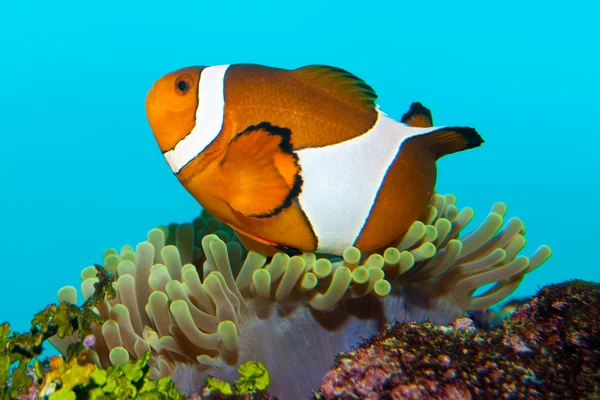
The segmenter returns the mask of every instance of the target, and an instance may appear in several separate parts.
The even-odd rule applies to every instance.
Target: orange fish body
[[[447,154],[479,146],[483,141],[474,129],[461,127],[432,127],[430,111],[415,102],[399,122],[391,119],[377,108],[375,91],[363,81],[342,69],[324,66],[310,66],[292,70],[245,64],[206,67],[189,67],[167,74],[155,83],[148,95],[146,105],[148,120],[165,159],[180,181],[205,210],[234,229],[247,248],[269,255],[277,251],[341,254],[346,247],[355,246],[364,252],[379,249],[400,237],[424,210],[434,190],[436,178],[436,160]]]

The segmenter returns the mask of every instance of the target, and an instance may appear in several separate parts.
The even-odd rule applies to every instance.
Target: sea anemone
[[[149,349],[153,355],[149,362],[154,379],[171,374],[179,389],[189,393],[198,393],[208,374],[224,380],[234,380],[238,365],[250,360],[261,361],[272,375],[269,393],[282,399],[307,398],[332,364],[335,354],[359,343],[361,339],[376,334],[387,322],[429,320],[436,323],[447,323],[468,311],[485,309],[505,299],[519,284],[525,275],[547,260],[551,253],[547,246],[540,247],[530,259],[518,254],[525,245],[523,222],[513,217],[504,223],[505,205],[496,203],[482,224],[467,235],[460,236],[474,214],[470,208],[457,209],[454,197],[435,194],[425,213],[394,246],[371,254],[361,254],[357,248],[347,248],[342,258],[308,253],[291,257],[281,252],[269,259],[252,251],[247,253],[230,229],[205,213],[192,223],[154,228],[148,234],[148,240],[133,248],[125,245],[120,252],[110,249],[104,253],[104,267],[115,276],[116,297],[99,304],[97,310],[105,323],[95,328],[95,346],[89,355],[99,366],[106,367],[138,358]],[[88,267],[82,271],[81,290],[85,299],[94,292],[96,268]],[[59,290],[58,300],[76,303],[78,294],[73,286]],[[71,339],[52,338],[53,344],[64,353]],[[482,294],[476,294],[477,289],[494,284]]]

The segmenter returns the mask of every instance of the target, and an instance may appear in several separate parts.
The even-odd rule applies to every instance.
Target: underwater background
[[[599,104],[598,54],[597,4],[573,1],[568,3],[507,1],[500,3],[469,1],[391,2],[309,1],[147,2],[4,1],[0,2],[0,136],[3,142],[0,172],[2,198],[0,321],[9,321],[16,332],[28,329],[32,315],[56,299],[56,291],[64,285],[80,286],[80,269],[101,262],[104,249],[144,241],[148,230],[160,224],[191,221],[201,209],[171,173],[158,149],[145,117],[144,99],[153,82],[165,73],[183,66],[252,63],[288,68],[311,64],[328,64],[346,69],[362,78],[378,92],[381,109],[398,119],[415,100],[432,109],[435,124],[474,126],[487,142],[481,148],[440,159],[437,191],[457,195],[459,205],[476,209],[475,227],[498,200],[507,203],[510,216],[518,216],[526,224],[528,245],[523,254],[530,254],[542,243],[554,249],[552,258],[526,277],[512,297],[532,295],[542,285],[577,278],[600,282],[600,271],[592,252],[599,223],[595,200],[600,188],[600,170],[597,158],[600,133],[595,120]]]

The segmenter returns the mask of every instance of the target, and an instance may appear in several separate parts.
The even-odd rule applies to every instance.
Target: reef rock
[[[489,329],[479,329],[469,318],[459,318],[450,326],[438,326],[428,323],[397,323],[390,325],[379,334],[364,342],[356,350],[338,354],[335,365],[325,376],[320,387],[314,394],[313,399],[580,399],[600,399],[600,285],[577,280],[545,287],[530,301],[519,308],[497,326]]]

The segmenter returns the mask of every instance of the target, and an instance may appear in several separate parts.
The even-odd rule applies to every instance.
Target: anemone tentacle
[[[435,194],[425,212],[393,246],[366,255],[351,246],[339,257],[308,253],[291,257],[281,252],[269,259],[257,253],[246,251],[230,228],[204,213],[192,223],[156,227],[149,232],[147,240],[134,247],[125,246],[118,252],[111,248],[104,253],[104,267],[118,278],[114,284],[117,295],[98,305],[97,311],[105,323],[95,328],[96,346],[89,357],[100,366],[105,367],[138,358],[150,348],[152,377],[172,375],[189,394],[198,391],[207,373],[228,378],[241,363],[250,360],[262,361],[271,372],[273,386],[269,391],[281,399],[305,397],[328,369],[336,353],[357,344],[360,339],[375,333],[386,323],[398,320],[448,322],[464,312],[487,308],[503,300],[512,293],[524,277],[548,259],[552,253],[547,246],[541,246],[530,259],[519,254],[525,244],[523,223],[514,217],[505,222],[506,205],[496,204],[482,224],[467,235],[460,236],[475,214],[470,208],[457,209],[455,197]],[[92,294],[97,280],[94,266],[82,270],[81,290],[85,300]],[[58,292],[59,301],[77,302],[76,288],[66,287]],[[52,343],[64,353],[70,339],[53,338]],[[494,283],[484,294],[475,295],[476,289]]]

